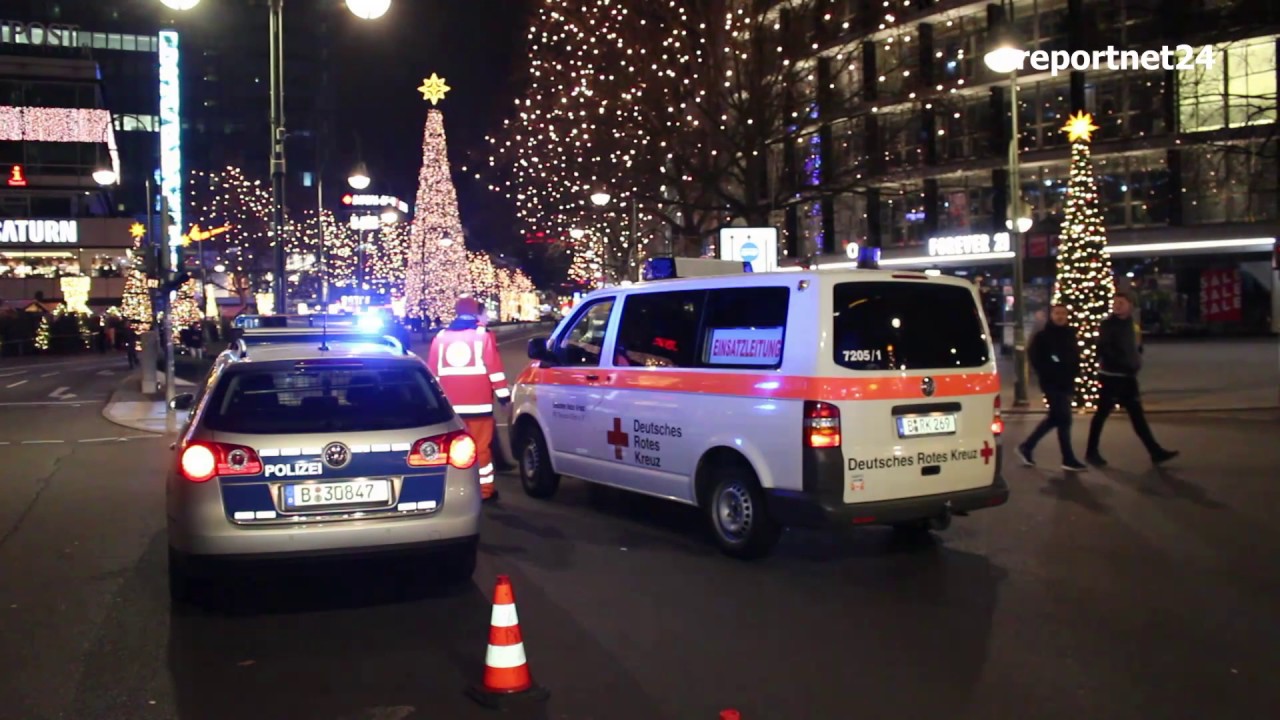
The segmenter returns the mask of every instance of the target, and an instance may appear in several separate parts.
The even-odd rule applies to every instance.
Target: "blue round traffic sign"
[[[749,242],[742,245],[740,252],[742,261],[751,262],[758,258],[760,254],[760,249],[754,242]]]

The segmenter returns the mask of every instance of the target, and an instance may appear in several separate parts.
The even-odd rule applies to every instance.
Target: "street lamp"
[[[1028,406],[1028,369],[1024,320],[1024,263],[1023,234],[1031,227],[1031,220],[1023,215],[1019,174],[1019,129],[1017,89],[1017,74],[1024,64],[1026,51],[1020,48],[1016,38],[1009,27],[1005,26],[993,36],[992,48],[984,56],[984,62],[994,73],[1007,73],[1010,79],[1011,127],[1008,150],[1009,206],[1007,225],[1010,231],[1010,246],[1013,252],[1013,300],[1011,312],[1014,329],[1014,367],[1015,371],[1014,406]]]
[[[95,182],[102,186],[107,186],[114,185],[117,181],[117,175],[114,170],[108,167],[101,167],[93,171],[92,176]]]
[[[270,168],[272,195],[272,212],[270,236],[275,240],[273,263],[273,284],[275,311],[279,314],[285,314],[287,305],[286,255],[284,238],[285,222],[285,140],[288,134],[285,128],[283,82],[284,77],[283,24],[283,0],[268,0],[269,9],[270,67],[270,125],[271,147]],[[390,5],[390,0],[347,0],[347,7],[356,16],[366,20],[376,19],[386,13]],[[159,0],[166,6],[174,10],[185,11],[195,7],[200,0]]]
[[[637,202],[633,196],[628,202],[630,213],[629,239],[627,256],[625,260],[629,265],[632,253],[637,246],[637,233],[638,217]],[[598,191],[590,195],[591,202],[600,208],[608,205],[612,198],[608,192]],[[606,267],[608,263],[609,245],[607,239],[605,244],[606,256]],[[628,275],[630,270],[624,270]]]
[[[382,212],[380,216],[381,223],[388,225],[396,223],[399,219],[399,214],[396,210],[388,209]]]
[[[351,172],[348,178],[348,183],[351,188],[358,190],[363,190],[369,187],[371,180],[369,176],[367,167],[364,162],[359,162]]]
[[[586,234],[585,230],[578,228],[574,228],[569,231],[570,237],[574,240],[580,240],[584,238]]]
[[[346,0],[346,4],[349,10],[358,17],[365,20],[372,20],[377,19],[384,15],[388,10],[392,0]]]

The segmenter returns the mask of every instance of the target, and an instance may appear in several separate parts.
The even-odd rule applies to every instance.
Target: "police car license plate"
[[[386,479],[343,482],[319,483],[286,485],[284,489],[284,507],[289,510],[309,507],[339,505],[384,505],[390,503],[390,484]]]
[[[907,437],[950,434],[956,433],[956,417],[953,413],[943,415],[935,415],[897,418],[898,430],[899,437]]]

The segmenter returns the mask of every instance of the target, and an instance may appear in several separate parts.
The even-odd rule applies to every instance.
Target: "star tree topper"
[[[425,78],[422,84],[417,90],[422,93],[424,99],[431,102],[433,106],[443,99],[446,93],[452,89],[446,84],[444,79],[433,73],[429,78]]]
[[[132,238],[137,239],[143,238],[146,234],[146,229],[143,224],[136,222],[130,226],[129,231]]]
[[[1070,116],[1066,125],[1062,130],[1068,134],[1070,142],[1082,141],[1085,142],[1090,142],[1092,132],[1101,129],[1093,123],[1092,115],[1080,110],[1075,116]]]

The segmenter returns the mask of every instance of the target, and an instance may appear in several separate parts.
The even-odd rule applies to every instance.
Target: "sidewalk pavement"
[[[132,374],[117,387],[103,410],[103,417],[112,423],[136,430],[161,434],[178,433],[186,419],[186,412],[169,412],[163,395],[145,394],[139,390],[140,381],[137,374]],[[181,393],[195,387],[194,383],[175,377],[175,391]]]
[[[1272,337],[1234,340],[1170,341],[1149,342],[1145,345],[1143,368],[1138,377],[1144,406],[1148,413],[1165,413],[1273,409],[1280,408],[1280,340]],[[1014,377],[1013,359],[1001,356],[998,361],[1002,384],[1002,404],[1006,412],[1044,412],[1033,371],[1030,392],[1033,407],[1029,410],[1012,409]]]
[[[140,381],[137,374],[131,374],[113,393],[103,411],[104,418],[113,423],[137,430],[162,434],[177,433],[185,421],[185,413],[170,413],[162,395],[143,394],[139,389]],[[533,335],[540,331],[549,332],[553,325],[540,323],[529,323],[494,327],[494,334],[501,340],[526,334]],[[185,392],[184,388],[193,388],[195,383],[176,377],[175,388],[180,392]],[[425,355],[429,342],[422,343],[415,336],[413,351]]]

